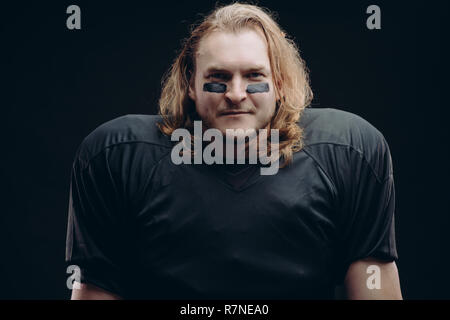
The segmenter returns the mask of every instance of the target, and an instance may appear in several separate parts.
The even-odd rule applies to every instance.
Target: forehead
[[[198,71],[204,71],[213,68],[232,71],[263,67],[270,72],[270,62],[268,54],[268,49],[266,41],[263,35],[259,32],[249,29],[245,29],[236,33],[216,31],[203,38],[200,42],[196,57],[196,62]]]

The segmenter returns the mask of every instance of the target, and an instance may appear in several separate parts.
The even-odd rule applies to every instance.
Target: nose
[[[229,82],[229,90],[225,93],[225,97],[228,102],[233,105],[239,105],[242,101],[246,99],[247,95],[246,88],[244,87],[245,83],[239,79],[235,79],[235,80]]]

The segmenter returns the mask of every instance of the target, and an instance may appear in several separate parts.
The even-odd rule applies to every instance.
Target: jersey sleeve
[[[340,259],[341,263],[338,279],[338,283],[342,283],[349,266],[352,262],[369,257],[387,261],[396,261],[398,257],[395,240],[395,193],[391,154],[387,143],[382,135],[378,133],[369,137],[361,150],[349,149],[345,158],[340,158],[349,164],[345,169],[341,191],[341,218],[340,225],[341,247]]]
[[[77,265],[81,271],[81,282],[92,284],[120,296],[123,294],[124,270],[126,258],[125,254],[126,238],[125,229],[126,223],[124,217],[125,206],[123,198],[120,192],[120,185],[114,175],[109,163],[109,154],[107,149],[88,161],[82,155],[83,145],[79,149],[73,163],[70,186],[66,248],[66,265]]]

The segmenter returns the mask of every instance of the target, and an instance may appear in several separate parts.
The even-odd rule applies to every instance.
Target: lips
[[[247,114],[251,112],[239,110],[229,110],[227,111],[221,112],[220,114],[221,116],[232,115]]]

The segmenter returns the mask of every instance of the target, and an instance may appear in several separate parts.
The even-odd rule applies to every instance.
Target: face
[[[263,35],[255,31],[247,29],[236,34],[223,32],[214,32],[204,38],[200,42],[196,58],[196,66],[195,75],[189,89],[189,96],[195,102],[196,110],[203,122],[203,127],[218,128],[224,135],[226,129],[261,129],[271,120],[275,110],[276,100],[273,84],[267,45]]]

